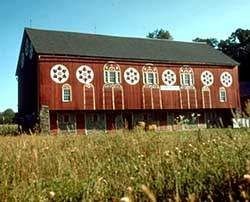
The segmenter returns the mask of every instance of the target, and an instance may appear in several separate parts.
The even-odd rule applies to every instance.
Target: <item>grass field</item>
[[[0,137],[0,201],[121,201],[168,201],[220,201],[249,200],[250,190],[250,183],[246,179],[250,173],[250,130],[218,130],[212,129],[198,131],[184,132],[145,133],[141,132],[110,134],[99,134],[88,136],[73,135],[61,136],[34,136]]]

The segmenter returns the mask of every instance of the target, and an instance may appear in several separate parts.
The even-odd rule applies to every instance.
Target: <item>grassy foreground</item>
[[[243,176],[250,173],[250,130],[216,130],[210,130],[187,132],[150,133],[133,132],[135,133],[101,134],[86,136],[34,136],[0,137],[0,201],[119,201],[122,197],[124,201],[206,201],[232,201],[236,199],[245,200],[249,199],[250,191],[250,183]]]

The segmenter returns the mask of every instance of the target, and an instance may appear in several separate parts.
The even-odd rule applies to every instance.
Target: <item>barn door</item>
[[[76,133],[76,118],[75,114],[71,113],[61,113],[63,114],[58,113],[58,127],[60,131],[60,133]]]
[[[125,128],[131,130],[133,129],[133,120],[132,113],[127,113],[123,115],[124,117],[125,124]]]
[[[86,113],[85,117],[85,121],[86,133],[89,134],[100,131],[105,131],[106,129],[106,118],[104,113]]]

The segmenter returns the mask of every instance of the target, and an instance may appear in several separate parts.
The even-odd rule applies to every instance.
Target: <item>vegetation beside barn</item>
[[[249,200],[250,191],[247,179],[250,173],[250,141],[249,129],[240,130],[218,129],[210,129],[210,130],[155,133],[136,132],[132,133],[100,134],[85,136],[74,135],[70,136],[42,136],[0,137],[0,198],[4,201],[111,201],[118,201],[123,197],[137,201],[146,201],[154,198],[158,201],[169,200],[193,200],[198,199],[202,201],[209,200],[217,201],[242,200]]]

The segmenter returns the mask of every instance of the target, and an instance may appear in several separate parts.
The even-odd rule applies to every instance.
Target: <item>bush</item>
[[[1,136],[10,135],[17,135],[18,133],[18,126],[14,124],[7,124],[1,125],[0,123],[0,134]]]

